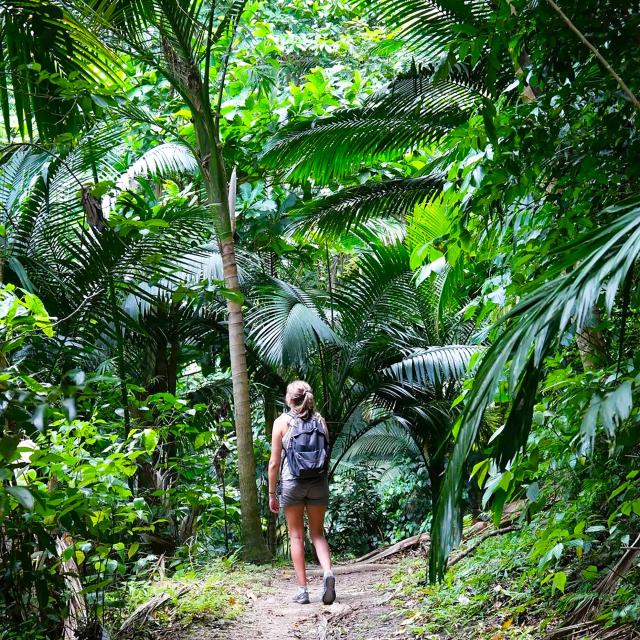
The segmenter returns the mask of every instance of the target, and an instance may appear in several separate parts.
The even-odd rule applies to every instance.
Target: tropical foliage
[[[487,513],[498,524],[508,502],[521,506],[520,530],[496,546],[496,571],[513,572],[533,601],[547,603],[560,591],[569,629],[588,619],[624,630],[637,623],[637,602],[619,580],[637,584],[639,497],[637,258],[640,254],[638,6],[617,0],[557,3],[553,0],[447,0],[151,2],[16,0],[0,6],[0,105],[4,127],[0,176],[0,638],[98,638],[117,630],[128,585],[152,576],[191,571],[201,560],[237,554],[258,563],[287,552],[284,528],[268,510],[265,471],[271,429],[290,379],[308,379],[331,432],[333,497],[326,526],[335,551],[351,556],[429,529],[429,579],[443,580],[466,517]],[[454,578],[428,595],[435,607],[465,590],[457,569]],[[470,587],[485,588],[482,571]],[[415,634],[432,632],[427,622]]]

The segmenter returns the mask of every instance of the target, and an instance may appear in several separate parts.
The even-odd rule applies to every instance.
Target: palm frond
[[[469,345],[447,345],[430,347],[426,349],[418,349],[409,354],[399,362],[393,364],[384,371],[387,375],[402,383],[436,386],[440,386],[446,381],[459,381],[467,374],[471,358],[480,348]]]
[[[408,253],[404,245],[399,242],[388,245],[373,245],[358,255],[352,270],[335,292],[334,299],[341,310],[341,325],[343,334],[351,340],[369,338],[380,334],[380,329],[392,324],[389,319],[394,319],[396,323],[410,325],[417,315],[414,306],[409,302],[415,298],[415,288],[412,282],[412,273],[408,265],[409,260]]]
[[[442,189],[442,175],[429,175],[417,178],[389,180],[348,188],[326,197],[314,199],[310,204],[292,212],[292,229],[305,234],[312,232],[319,233],[324,237],[336,237],[366,223],[373,218],[394,218],[402,220],[411,213],[417,204],[426,200]]]
[[[154,147],[146,152],[131,165],[126,172],[119,177],[116,183],[118,189],[128,189],[135,185],[135,178],[142,176],[146,177],[153,176],[166,177],[173,174],[193,174],[198,170],[199,166],[191,150],[182,144],[174,142],[166,142]]]
[[[636,198],[608,208],[598,216],[604,217],[619,216],[610,224],[583,235],[557,252],[557,263],[520,303],[501,320],[503,332],[485,353],[475,377],[473,386],[466,399],[458,436],[446,473],[441,497],[438,503],[434,521],[430,572],[432,579],[439,579],[444,573],[448,554],[460,538],[460,510],[466,460],[478,433],[484,412],[491,402],[506,365],[510,362],[509,386],[514,396],[513,407],[494,453],[503,466],[514,453],[525,446],[531,423],[531,414],[544,359],[571,327],[578,330],[587,323],[592,308],[603,297],[606,309],[610,312],[622,283],[640,255],[640,199]]]
[[[376,0],[368,4],[369,10],[375,17],[398,29],[405,42],[428,58],[434,59],[443,53],[451,42],[474,34],[486,23],[493,8],[489,0]]]
[[[363,165],[381,161],[397,159],[409,150],[435,142],[467,119],[470,112],[482,97],[476,81],[459,74],[444,79],[434,80],[432,67],[415,69],[401,76],[384,90],[370,97],[361,108],[346,110],[330,117],[286,126],[267,145],[262,160],[268,168],[283,171],[289,180],[298,181],[311,176],[319,183],[325,184],[333,179],[340,179],[352,174]]]
[[[6,0],[0,13],[0,97],[7,136],[11,140],[13,125],[17,125],[18,134],[23,138],[27,135],[32,139],[34,122],[41,138],[53,138],[60,132],[78,131],[82,122],[83,102],[64,96],[61,84],[49,79],[59,77],[65,79],[84,80],[88,87],[97,88],[106,84],[119,84],[116,59],[95,34],[88,30],[60,3],[37,0]],[[9,99],[12,99],[16,123],[11,122],[9,111]],[[97,107],[89,102],[89,111]]]
[[[278,279],[271,279],[271,286],[261,287],[261,292],[255,301],[255,305],[247,315],[247,325],[250,338],[256,349],[266,360],[275,365],[304,365],[307,354],[321,342],[336,343],[339,339],[329,324],[320,306],[308,292]]]
[[[422,454],[410,432],[407,428],[394,421],[391,421],[374,426],[355,441],[341,459],[336,469],[339,473],[343,468],[349,468],[364,464],[381,474],[381,479],[392,475],[394,469],[406,469],[407,460],[424,464]]]

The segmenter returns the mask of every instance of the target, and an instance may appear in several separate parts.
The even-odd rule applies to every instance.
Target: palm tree
[[[344,189],[307,206],[308,223],[332,232],[376,217],[405,219],[419,202],[425,202],[438,191],[439,170],[453,159],[460,140],[447,134],[477,113],[482,113],[488,137],[494,136],[491,99],[499,95],[502,88],[524,77],[530,61],[522,39],[513,51],[509,28],[528,19],[543,21],[545,13],[539,5],[515,6],[481,0],[375,0],[367,10],[396,28],[419,61],[381,93],[369,99],[361,108],[304,123],[288,125],[273,139],[264,157],[266,165],[295,181],[311,175],[319,185],[350,177],[361,167],[371,167],[416,149],[433,150],[433,158],[417,177],[388,179]],[[603,289],[609,311],[622,282],[626,282],[627,299],[631,280],[626,279],[638,255],[636,241],[637,200],[610,207],[600,214],[613,223],[612,230],[593,231],[557,252],[559,269],[547,274],[499,325],[503,333],[486,353],[460,420],[460,429],[434,519],[430,572],[432,580],[443,576],[447,555],[460,536],[461,502],[465,466],[483,416],[506,364],[510,362],[514,404],[495,446],[498,463],[505,464],[526,442],[544,355],[550,353],[569,326],[579,333],[589,328],[589,317]],[[582,6],[578,12],[615,10],[616,18],[606,38],[626,27],[628,7]],[[543,192],[565,159],[561,150],[556,157],[547,158],[537,186]],[[552,75],[566,62],[562,55],[548,61],[543,76]],[[617,420],[628,405],[625,399],[616,410],[609,405],[606,420]],[[525,85],[523,99],[535,100],[538,88]],[[452,278],[460,263],[446,252]],[[634,105],[633,96],[619,78],[615,79]],[[597,402],[588,419],[595,422],[599,411]],[[590,15],[591,24],[597,29],[602,25]],[[612,76],[610,64],[604,70]],[[555,3],[547,2],[557,12]]]
[[[3,252],[4,278],[38,294],[58,320],[60,334],[75,336],[76,349],[67,351],[61,348],[58,356],[71,355],[81,364],[88,359],[99,366],[99,353],[108,359],[112,351],[116,351],[117,368],[123,385],[123,407],[127,410],[123,351],[125,330],[144,335],[123,304],[131,296],[151,307],[180,284],[212,276],[203,269],[213,253],[206,244],[210,229],[206,208],[191,204],[188,194],[159,202],[155,211],[133,192],[122,193],[118,201],[118,208],[108,213],[99,196],[100,185],[123,182],[112,166],[121,160],[124,149],[121,126],[103,124],[89,131],[72,147],[56,154],[39,145],[21,144],[7,147],[0,168],[0,222],[5,228]],[[160,145],[153,150],[154,163],[149,164],[149,152],[135,162],[125,175],[162,174],[190,168],[179,163],[172,147]],[[53,377],[64,363],[52,363]]]
[[[472,345],[451,343],[452,337],[467,340],[469,336],[468,324],[460,321],[448,331],[433,331],[431,287],[429,282],[415,288],[407,247],[399,241],[386,245],[378,243],[371,237],[349,266],[350,275],[339,283],[330,301],[325,293],[305,289],[274,278],[260,287],[248,316],[250,342],[264,359],[278,369],[307,378],[315,389],[320,409],[328,423],[335,448],[333,470],[359,438],[378,425],[395,423],[409,429],[427,461],[434,494],[438,492],[454,414],[450,410],[451,401],[458,391],[458,382],[465,376],[470,357],[478,348]],[[448,340],[444,347],[433,341]]]
[[[172,85],[190,110],[195,132],[195,152],[222,258],[226,288],[229,293],[227,301],[229,344],[234,393],[234,408],[238,447],[238,460],[245,556],[251,560],[262,561],[269,556],[261,532],[258,509],[250,409],[249,386],[244,338],[244,324],[232,227],[231,210],[219,123],[221,103],[227,70],[236,33],[245,1],[226,2],[222,13],[216,12],[216,4],[193,0],[186,3],[179,0],[156,2],[145,0],[141,2],[93,0],[87,1],[77,0],[54,22],[64,41],[55,41],[55,53],[68,65],[70,58],[81,65],[90,55],[89,47],[82,47],[83,39],[76,48],[65,49],[64,26],[67,14],[73,19],[72,24],[84,33],[98,34],[101,39],[97,44],[101,56],[105,50],[114,59],[119,51],[130,55],[143,64],[158,70]],[[18,3],[36,13],[45,6],[53,12],[64,10],[55,2],[32,1]],[[20,41],[37,63],[39,42],[25,39]],[[23,99],[28,92],[24,86],[13,84],[13,95]]]

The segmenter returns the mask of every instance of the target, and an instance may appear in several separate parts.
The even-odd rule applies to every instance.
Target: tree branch
[[[554,0],[547,0],[548,4],[556,11],[569,28],[570,30],[574,32],[584,45],[588,47],[593,53],[606,70],[616,81],[633,105],[636,110],[640,111],[640,102],[628,86],[616,72],[595,46],[591,43],[573,23],[557,4]]]

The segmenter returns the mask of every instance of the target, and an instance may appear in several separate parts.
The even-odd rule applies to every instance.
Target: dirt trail
[[[358,573],[337,573],[336,602],[330,606],[324,606],[321,601],[322,576],[310,576],[309,587],[311,602],[308,606],[291,603],[291,597],[296,590],[293,572],[284,570],[275,572],[264,588],[248,593],[249,602],[245,613],[240,619],[222,627],[214,628],[204,626],[191,630],[187,640],[327,640],[383,640],[407,638],[400,624],[402,619],[390,604],[393,594],[392,586],[389,581],[391,568],[382,566]]]

